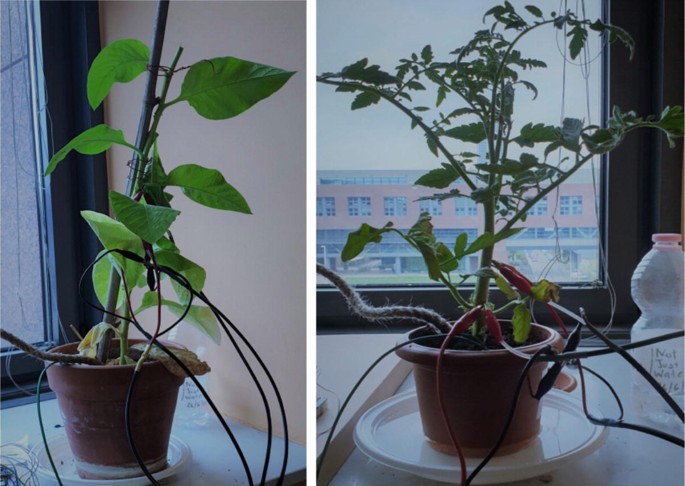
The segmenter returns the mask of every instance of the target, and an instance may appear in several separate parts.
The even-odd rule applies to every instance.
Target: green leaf
[[[127,147],[142,155],[137,148],[126,141],[122,130],[115,130],[104,124],[101,124],[85,131],[71,140],[69,143],[53,155],[44,174],[46,176],[53,172],[57,165],[68,155],[71,150],[75,150],[81,154],[92,155],[101,153],[109,149],[113,143],[119,144]]]
[[[587,39],[588,34],[586,30],[579,25],[575,25],[568,34],[571,38],[569,45],[569,52],[572,59],[576,59],[580,53]]]
[[[199,292],[203,290],[206,278],[206,272],[203,267],[184,257],[176,251],[161,250],[155,253],[156,261],[158,265],[171,268],[183,276],[191,286],[194,291]],[[172,280],[172,286],[182,304],[189,302],[191,296],[190,292],[174,280]]]
[[[100,258],[93,267],[91,276],[94,290],[97,297],[102,306],[106,306],[107,297],[112,266],[110,259],[106,257],[102,257],[105,251],[105,249],[98,254],[97,258]],[[123,305],[124,301],[124,293],[122,290],[122,286],[120,285],[116,306],[117,309]]]
[[[223,176],[218,170],[205,168],[195,164],[187,164],[176,167],[168,174],[166,182],[168,186],[180,187],[183,193],[192,200],[198,203],[211,208],[234,211],[246,214],[252,214],[249,206],[243,196],[232,186],[226,182]]]
[[[363,91],[356,96],[351,105],[351,109],[355,110],[363,108],[379,102],[381,98],[379,94],[371,91]]]
[[[531,317],[530,312],[526,304],[523,303],[516,306],[513,313],[512,322],[514,341],[517,343],[523,343],[528,339],[531,329]]]
[[[103,48],[94,60],[88,73],[87,82],[87,95],[90,106],[94,110],[100,105],[111,89],[115,82],[128,83],[147,70],[147,66],[150,55],[150,50],[145,44],[135,39],[123,39],[114,42]]]
[[[433,59],[433,55],[431,45],[427,45],[422,49],[421,53],[421,57],[424,63],[429,64]]]
[[[457,171],[449,165],[444,165],[443,168],[434,169],[423,175],[416,180],[413,184],[433,188],[442,189],[447,187],[459,178]]]
[[[197,329],[212,340],[215,344],[219,345],[221,340],[221,331],[217,320],[212,311],[207,306],[193,305],[189,307],[187,314],[182,322],[191,325]],[[159,300],[157,292],[146,292],[143,297],[141,304],[135,313],[138,313],[158,305]],[[162,299],[161,304],[169,309],[176,317],[181,317],[186,310],[186,306],[167,299]]]
[[[505,278],[498,274],[495,277],[495,282],[497,286],[503,294],[506,297],[511,300],[516,299],[519,297],[518,293],[513,289],[509,283]]]
[[[118,218],[126,227],[145,241],[149,243],[154,243],[160,239],[169,229],[173,222],[181,212],[168,207],[149,205],[143,204],[112,190],[109,195],[110,202],[114,211]]]
[[[133,252],[142,258],[144,254],[141,239],[122,223],[113,219],[106,215],[92,211],[84,210],[80,214],[87,222],[105,248],[109,250],[118,249]]]
[[[535,143],[548,142],[558,141],[559,137],[557,130],[554,126],[546,125],[540,123],[533,125],[531,122],[521,128],[520,135],[511,140],[523,147],[533,147]]]
[[[523,228],[511,228],[509,229],[500,231],[494,235],[488,232],[483,233],[465,250],[464,255],[472,254],[483,249],[494,245],[498,242],[508,238],[513,235],[523,230]]]
[[[542,11],[537,7],[532,5],[528,5],[524,7],[526,8],[525,9],[533,15],[539,18],[543,17]]]
[[[485,140],[486,136],[485,129],[481,123],[471,123],[473,124],[459,126],[451,129],[444,132],[445,135],[463,141],[477,144]]]
[[[341,259],[348,262],[360,254],[368,243],[380,243],[382,240],[382,234],[392,230],[393,223],[389,222],[382,228],[375,228],[365,223],[362,224],[359,229],[348,234],[346,243],[341,253]]]
[[[186,101],[195,109],[197,113],[205,118],[215,120],[231,118],[245,111],[258,102],[268,97],[282,87],[294,73],[277,68],[232,57],[223,57],[200,61],[193,65],[185,76],[182,86],[180,96],[169,104],[181,101]]]
[[[384,71],[382,71],[378,65],[372,65],[367,67],[368,59],[364,58],[342,69],[340,77],[364,82],[376,85],[392,84],[397,82],[397,78]]]
[[[465,255],[465,251],[468,240],[468,234],[465,232],[463,232],[458,235],[456,239],[455,238],[454,253],[456,258],[461,259]]]

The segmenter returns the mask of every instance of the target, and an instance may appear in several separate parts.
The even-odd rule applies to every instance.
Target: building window
[[[407,198],[403,196],[393,196],[389,197],[384,197],[384,216],[405,216],[407,213]]]
[[[335,197],[316,197],[316,216],[336,216],[335,203]]]
[[[432,216],[442,216],[442,202],[439,200],[420,200],[419,205],[420,213],[427,213]]]
[[[583,198],[582,196],[560,196],[560,215],[582,215]]]
[[[532,207],[527,211],[527,215],[532,216],[543,216],[547,214],[548,203],[547,202],[547,197],[545,196]]]
[[[360,197],[356,196],[347,198],[348,210],[348,216],[371,216],[371,197]]]
[[[465,197],[459,197],[455,199],[455,215],[460,216],[477,216],[477,207],[476,203],[472,199]]]

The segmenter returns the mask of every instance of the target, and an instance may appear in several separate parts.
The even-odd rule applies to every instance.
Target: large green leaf
[[[531,315],[526,303],[521,303],[515,307],[513,314],[512,321],[514,340],[517,343],[522,343],[527,340],[531,330]]]
[[[111,190],[109,197],[113,209],[119,220],[130,230],[141,238],[149,243],[154,243],[160,239],[169,229],[173,222],[180,213],[178,210],[166,207],[143,204],[117,192]]]
[[[453,167],[445,163],[442,168],[434,169],[423,175],[415,181],[414,185],[420,185],[433,188],[442,189],[447,187],[458,179],[459,175]]]
[[[85,131],[71,140],[69,143],[53,155],[45,172],[45,176],[49,175],[64,158],[68,155],[70,151],[75,150],[80,153],[89,155],[98,154],[109,149],[113,143],[125,146],[139,153],[141,152],[134,146],[126,141],[122,131],[113,129],[103,123]]]
[[[243,112],[261,100],[266,98],[281,88],[294,73],[277,68],[231,57],[224,57],[201,61],[193,65],[185,76],[182,86],[180,96],[172,102],[187,101],[202,117],[215,120],[231,118]]]
[[[183,193],[192,200],[205,206],[218,209],[229,210],[247,214],[252,214],[249,206],[243,196],[232,186],[226,182],[222,174],[217,170],[205,168],[195,164],[185,164],[177,167],[170,172],[166,180],[166,185],[180,187]]]
[[[145,271],[144,265],[125,258],[117,253],[111,253],[106,257],[101,259],[93,266],[92,275],[93,286],[97,297],[103,306],[106,306],[107,296],[109,289],[111,269],[114,264],[119,274],[124,276],[125,280],[130,291],[137,283],[143,275]],[[116,304],[116,308],[120,308],[123,305],[125,296],[123,282],[120,286]],[[106,251],[104,250],[97,256],[99,257]]]
[[[95,110],[101,103],[107,95],[115,82],[128,83],[147,70],[147,66],[150,55],[150,50],[145,44],[135,39],[123,39],[114,42],[103,48],[94,60],[89,71],[87,81],[87,96],[91,107]]]

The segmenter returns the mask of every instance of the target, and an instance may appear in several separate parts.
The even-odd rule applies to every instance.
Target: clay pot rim
[[[132,370],[137,366],[136,364],[118,365],[103,364],[99,365],[95,364],[71,363],[57,363],[58,366],[66,366],[85,371],[89,371],[120,370]],[[79,342],[69,342],[53,347],[48,351],[76,355]],[[180,349],[188,349],[178,343],[166,341],[161,341],[166,347],[174,347]],[[135,344],[148,343],[147,339],[128,339],[129,345]],[[152,365],[158,365],[163,366],[162,362],[155,360],[150,360],[142,364],[146,367]],[[119,339],[112,339],[112,347],[118,348]]]
[[[464,360],[464,359],[489,361],[493,359],[509,357],[517,361],[521,362],[522,358],[514,355],[509,351],[505,349],[467,350],[462,350],[446,349],[443,358],[448,360],[455,359]],[[396,354],[408,361],[416,363],[421,363],[426,359],[436,359],[440,349],[423,345],[419,343],[411,343],[396,350]],[[547,335],[541,342],[515,348],[519,351],[528,354],[532,354],[544,346],[551,345],[562,342],[561,335],[555,330],[543,325],[532,323],[531,325],[533,329]],[[397,344],[403,343],[410,339],[420,328],[416,328],[402,335]]]

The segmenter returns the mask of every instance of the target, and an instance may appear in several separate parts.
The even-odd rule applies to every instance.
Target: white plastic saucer
[[[552,390],[542,400],[541,434],[530,446],[513,454],[493,458],[474,479],[473,484],[493,484],[515,481],[539,476],[591,454],[603,444],[608,434],[608,429],[591,424],[584,415],[580,401],[564,392]],[[354,439],[357,446],[364,454],[387,466],[437,481],[453,483],[458,480],[460,468],[457,457],[438,452],[429,446],[423,434],[415,391],[409,391],[386,400],[369,409],[359,420],[354,431]],[[469,473],[481,462],[476,458],[466,458]],[[592,415],[601,416],[595,410]]]
[[[144,486],[150,483],[144,475],[134,478],[111,480],[97,480],[83,479],[79,477],[74,464],[73,456],[69,447],[66,436],[60,435],[48,439],[49,448],[61,480],[64,486],[111,486],[121,485],[132,486]],[[170,440],[167,458],[168,465],[165,469],[153,474],[154,478],[159,480],[174,475],[188,462],[192,455],[189,446],[179,438],[172,436]],[[52,469],[43,442],[32,449],[37,458],[39,466],[37,472],[42,484],[58,484]]]

